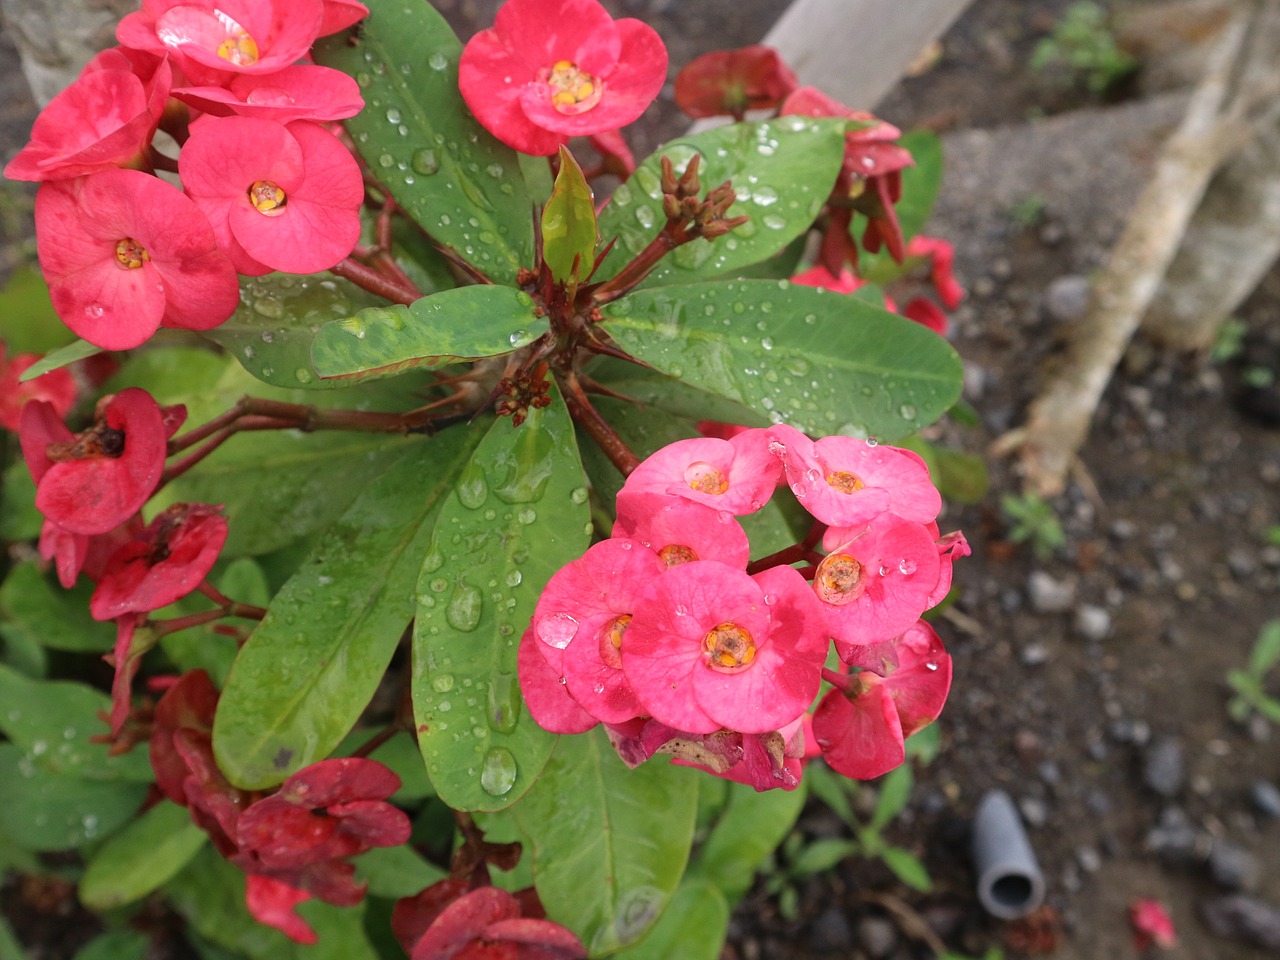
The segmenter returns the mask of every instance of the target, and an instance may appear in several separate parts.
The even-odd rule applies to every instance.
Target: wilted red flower
[[[213,567],[227,535],[227,521],[219,512],[220,508],[204,504],[173,504],[155,517],[138,538],[123,545],[113,553],[90,601],[90,613],[97,620],[114,619],[128,613],[148,613],[174,602],[194,590]]]
[[[69,532],[89,535],[104,533],[129,519],[148,500],[160,481],[167,452],[167,440],[185,417],[185,407],[161,408],[147,392],[133,386],[100,401],[94,425],[78,435],[71,433],[47,402],[33,401],[22,409],[20,439],[24,456],[37,486],[36,505],[44,516]]]
[[[636,19],[613,20],[598,0],[509,0],[498,11],[493,28],[477,33],[465,46],[459,62],[459,89],[473,115],[493,136],[515,149],[532,155],[551,155],[572,136],[584,136],[617,129],[635,120],[655,98],[666,78],[667,52],[659,36],[650,26]]]
[[[38,258],[57,314],[74,333],[105,350],[122,350],[140,346],[162,326],[196,330],[208,330],[227,320],[239,304],[239,282],[231,263],[218,246],[212,228],[195,204],[172,184],[136,170],[110,169],[79,178],[42,183],[35,204]]]
[[[796,76],[773,48],[761,44],[738,49],[713,51],[693,59],[677,75],[675,81],[675,98],[677,105],[691,117],[698,118],[726,115],[741,119],[747,110],[774,108],[799,85]]]
[[[19,430],[21,408],[28,400],[39,400],[48,403],[58,418],[63,417],[75,403],[77,389],[74,377],[66,367],[57,369],[25,382],[20,382],[21,375],[30,367],[41,359],[41,355],[24,353],[7,358],[6,345],[0,340],[0,426],[13,431]]]
[[[516,895],[488,885],[469,891],[466,880],[448,879],[428,887],[414,897],[398,901],[392,915],[392,931],[412,960],[580,960],[588,954],[580,940],[563,926],[530,914],[533,910]]]

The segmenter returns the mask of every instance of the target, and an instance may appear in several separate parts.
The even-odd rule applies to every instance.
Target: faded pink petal
[[[251,874],[246,879],[246,905],[251,916],[260,923],[278,929],[290,939],[301,944],[313,944],[319,941],[313,928],[295,912],[295,906],[312,898],[310,893],[296,888],[284,882],[262,875]]]

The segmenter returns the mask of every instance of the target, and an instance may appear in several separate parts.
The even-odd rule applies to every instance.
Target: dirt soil
[[[1137,957],[1126,909],[1135,898],[1156,897],[1169,906],[1180,944],[1163,954],[1173,960],[1243,960],[1277,954],[1211,931],[1204,914],[1235,893],[1261,911],[1280,909],[1280,738],[1264,721],[1232,722],[1225,673],[1244,665],[1261,626],[1280,614],[1280,548],[1265,541],[1267,528],[1280,524],[1280,443],[1274,397],[1248,392],[1241,381],[1247,366],[1280,371],[1280,272],[1274,269],[1238,314],[1247,331],[1242,355],[1217,365],[1135,344],[1106,393],[1074,483],[1052,505],[1068,541],[1043,560],[1011,536],[1000,498],[1021,489],[1011,462],[990,459],[991,489],[977,505],[949,508],[941,526],[964,529],[975,554],[956,568],[961,597],[938,627],[954,658],[954,693],[941,719],[942,753],[918,773],[915,797],[888,837],[922,856],[935,888],[925,896],[898,885],[880,863],[851,860],[802,884],[798,918],[787,921],[760,884],[735,914],[725,960],[929,958],[928,934],[968,957],[998,946],[1006,957],[1046,955],[1075,960]],[[1069,6],[1067,0],[978,0],[946,35],[934,67],[902,84],[876,112],[905,129],[925,125],[943,134],[949,160],[942,195],[931,232],[957,244],[957,272],[971,293],[955,317],[952,338],[967,367],[965,400],[976,412],[976,424],[945,423],[937,437],[976,455],[1022,419],[1039,378],[1081,307],[1081,291],[1115,239],[1162,138],[1177,120],[1179,97],[1153,67],[1106,105],[1079,85],[1065,90],[1026,66],[1033,48]],[[991,788],[1005,788],[1019,805],[1048,884],[1047,907],[1028,921],[998,922],[984,915],[974,896],[967,827],[979,798]],[[756,42],[786,4],[777,0],[605,0],[617,15],[643,16],[663,34],[678,65],[704,50]],[[6,52],[0,56],[6,157],[23,142],[32,114]],[[668,93],[640,132],[637,154],[683,129]],[[454,0],[440,5],[463,34],[490,21],[495,0]],[[811,804],[799,825],[806,837],[829,837],[841,829],[827,810]],[[0,220],[10,252],[24,201],[8,193]],[[1144,3],[1116,0],[1105,5],[1125,13]]]

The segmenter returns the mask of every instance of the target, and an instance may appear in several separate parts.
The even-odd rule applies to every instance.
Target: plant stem
[[[639,464],[640,460],[630,449],[609,423],[605,421],[589,402],[573,370],[569,368],[558,378],[566,404],[572,419],[588,433],[624,477],[628,476]]]
[[[413,286],[388,276],[349,257],[329,269],[331,273],[351,281],[357,285],[391,302],[408,305],[421,298],[421,293]]]

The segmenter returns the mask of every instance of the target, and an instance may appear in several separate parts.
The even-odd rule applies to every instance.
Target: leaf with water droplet
[[[343,32],[319,40],[313,50],[317,62],[366,80],[361,89],[368,103],[378,105],[344,121],[364,159],[372,165],[400,208],[437,242],[451,249],[499,283],[514,283],[518,268],[533,264],[533,230],[529,210],[550,192],[547,164],[528,165],[477,123],[458,94],[458,66],[462,46],[442,16],[428,3],[382,5],[363,21],[360,45],[350,47]],[[407,77],[399,66],[426,63]],[[476,245],[480,230],[487,231],[490,239]],[[504,171],[499,178],[486,172],[495,166]],[[384,167],[378,164],[384,154],[391,162]],[[480,228],[467,221],[474,217]]]
[[[328,755],[359,718],[380,682],[401,635],[414,612],[416,575],[428,550],[433,524],[483,431],[459,425],[413,445],[396,464],[371,483],[344,514],[317,542],[308,558],[272,600],[267,615],[240,651],[224,689],[213,740],[224,774],[246,789],[262,789],[280,782],[297,769]],[[285,766],[276,765],[277,756],[288,755]]]
[[[440,798],[457,810],[496,810],[515,802],[534,782],[556,739],[531,720],[518,693],[515,639],[528,627],[541,588],[556,570],[581,554],[590,540],[582,531],[589,518],[589,504],[574,502],[573,491],[585,485],[572,425],[560,395],[552,386],[550,407],[531,410],[528,419],[516,429],[507,418],[477,424],[487,430],[435,522],[429,555],[443,558],[419,578],[417,595],[429,598],[437,581],[446,583],[445,603],[419,603],[414,631],[412,698],[420,748],[426,761],[437,764],[431,778]],[[444,706],[460,687],[487,688],[483,716],[464,726],[444,718]],[[499,791],[490,788],[505,781],[492,772],[487,787],[475,770],[475,756],[503,750],[512,756],[512,781]],[[431,680],[445,670],[454,678],[453,693],[438,691]],[[484,499],[479,498],[476,477],[483,478]]]
[[[512,287],[480,284],[445,290],[420,299],[408,306],[397,305],[365,309],[351,318],[335,320],[318,330],[311,345],[310,361],[320,377],[343,381],[391,376],[414,367],[433,369],[461,361],[506,354],[533,341],[549,328],[547,320],[536,315],[534,302],[527,294]],[[357,321],[361,335],[351,336],[350,324]]]
[[[841,424],[855,422],[885,440],[896,439],[934,421],[958,399],[963,371],[957,354],[945,340],[920,325],[858,299],[806,286],[762,280],[744,280],[731,283],[702,283],[635,291],[602,309],[606,329],[626,351],[663,372],[680,375],[687,383],[756,409],[786,412],[776,416],[813,435],[834,434]],[[727,329],[701,308],[709,303],[722,313],[744,308]],[[804,368],[807,379],[761,376],[762,369],[788,372]],[[674,317],[679,335],[670,334]],[[905,419],[903,409],[915,415]]]
[[[578,280],[584,279],[592,270],[597,239],[594,195],[573,155],[562,145],[559,152],[560,165],[551,196],[543,208],[541,222],[543,257],[555,281],[569,282],[576,268]]]
[[[654,208],[661,209],[660,157],[666,155],[680,172],[695,153],[701,155],[699,177],[705,186],[715,186],[727,180],[744,187],[753,179],[769,187],[755,187],[753,198],[732,204],[725,216],[750,216],[748,224],[715,241],[698,240],[678,248],[674,255],[660,263],[642,284],[645,288],[704,279],[739,271],[775,255],[809,228],[834,184],[843,159],[845,122],[837,118],[816,120],[799,127],[785,118],[758,124],[732,124],[674,140],[641,163],[628,183],[630,204],[608,204],[600,215],[599,234],[606,241],[619,238],[598,276],[607,279],[652,241],[656,219],[640,216],[635,204],[648,198]],[[764,156],[753,148],[761,139],[775,146]],[[767,229],[755,229],[757,222]]]
[[[632,771],[621,762],[601,728],[585,735],[560,737],[554,754],[531,791],[512,812],[530,846],[541,899],[549,918],[578,932],[592,956],[604,955],[640,940],[658,918],[678,884],[689,856],[697,807],[696,772],[664,763],[644,763]]]

